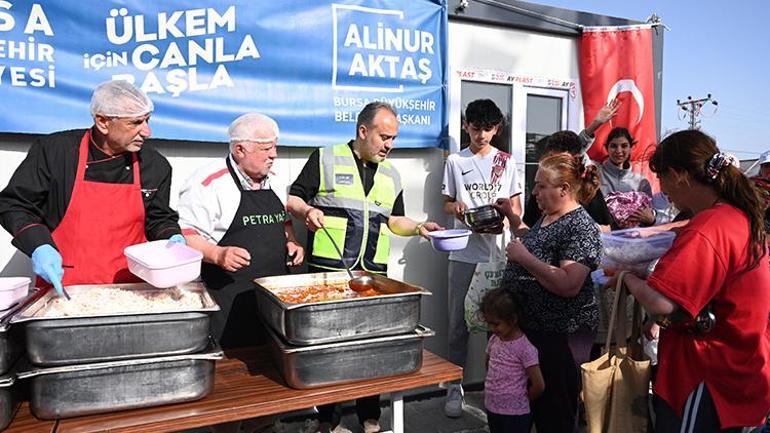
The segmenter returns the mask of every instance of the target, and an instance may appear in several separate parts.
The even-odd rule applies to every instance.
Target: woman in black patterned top
[[[589,273],[598,267],[601,258],[602,244],[599,229],[580,203],[590,201],[600,184],[595,166],[585,166],[580,159],[565,153],[550,156],[542,160],[535,178],[533,194],[543,214],[530,229],[517,229],[514,240],[506,247],[508,262],[502,286],[514,293],[521,307],[520,326],[538,351],[545,382],[545,392],[532,406],[533,417],[538,433],[562,433],[576,431],[579,388],[579,365],[588,360],[598,324],[598,310]],[[498,203],[499,208],[508,218],[512,227],[520,227],[519,219],[505,203]]]

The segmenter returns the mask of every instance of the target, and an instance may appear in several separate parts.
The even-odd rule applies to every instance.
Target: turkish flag
[[[608,157],[604,146],[607,136],[611,129],[618,126],[627,128],[636,141],[632,151],[631,160],[638,163],[633,165],[637,168],[652,157],[656,144],[655,107],[653,77],[652,33],[651,25],[620,27],[584,27],[580,44],[580,75],[585,121],[590,122],[601,108],[611,100],[617,98],[621,104],[615,117],[597,131],[595,144],[588,150],[589,157],[596,161],[603,161]]]

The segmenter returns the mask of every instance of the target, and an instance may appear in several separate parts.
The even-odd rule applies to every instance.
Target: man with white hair
[[[151,134],[149,123],[154,104],[142,91],[125,81],[108,81],[97,86],[93,92],[90,107],[94,123],[89,129],[58,132],[42,137],[35,142],[0,195],[0,223],[13,237],[13,245],[32,258],[33,271],[62,294],[62,285],[139,282],[128,270],[123,248],[151,240],[171,238],[173,242],[184,242],[178,223],[178,214],[169,207],[171,168],[167,160],[155,150],[144,146],[146,140]]]
[[[230,155],[197,170],[188,180],[181,191],[179,203],[180,223],[189,245],[204,255],[201,276],[209,291],[222,309],[212,317],[211,332],[223,348],[238,347],[259,344],[261,335],[257,318],[257,307],[252,281],[256,278],[288,273],[287,266],[300,266],[304,257],[304,250],[295,239],[293,229],[285,208],[287,189],[270,170],[277,156],[278,126],[273,119],[259,113],[249,113],[238,118],[229,126]]]

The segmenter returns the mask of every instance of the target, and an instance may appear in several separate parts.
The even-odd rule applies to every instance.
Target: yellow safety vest
[[[400,177],[389,161],[379,163],[374,178],[373,185],[368,195],[364,193],[364,188],[351,147],[347,143],[319,149],[320,180],[318,193],[309,203],[324,212],[325,227],[343,252],[346,263],[352,268],[359,266],[367,271],[386,274],[390,247],[388,221],[396,199],[402,189]],[[310,244],[312,245],[308,261],[308,265],[331,270],[344,270],[340,258],[329,238],[324,231],[320,230],[311,235]]]

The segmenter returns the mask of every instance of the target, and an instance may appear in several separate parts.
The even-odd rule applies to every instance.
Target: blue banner
[[[281,130],[281,146],[325,146],[354,138],[356,114],[367,103],[376,100],[388,101],[398,110],[400,125],[397,147],[444,147],[447,123],[446,104],[446,53],[447,15],[446,0],[352,0],[335,2],[316,0],[231,0],[86,1],[82,2],[0,0],[0,98],[5,112],[0,118],[0,132],[43,133],[88,126],[92,123],[88,107],[94,85],[110,79],[128,79],[144,90],[156,104],[151,123],[154,138],[225,141],[228,123],[248,111],[262,112],[276,119]]]

